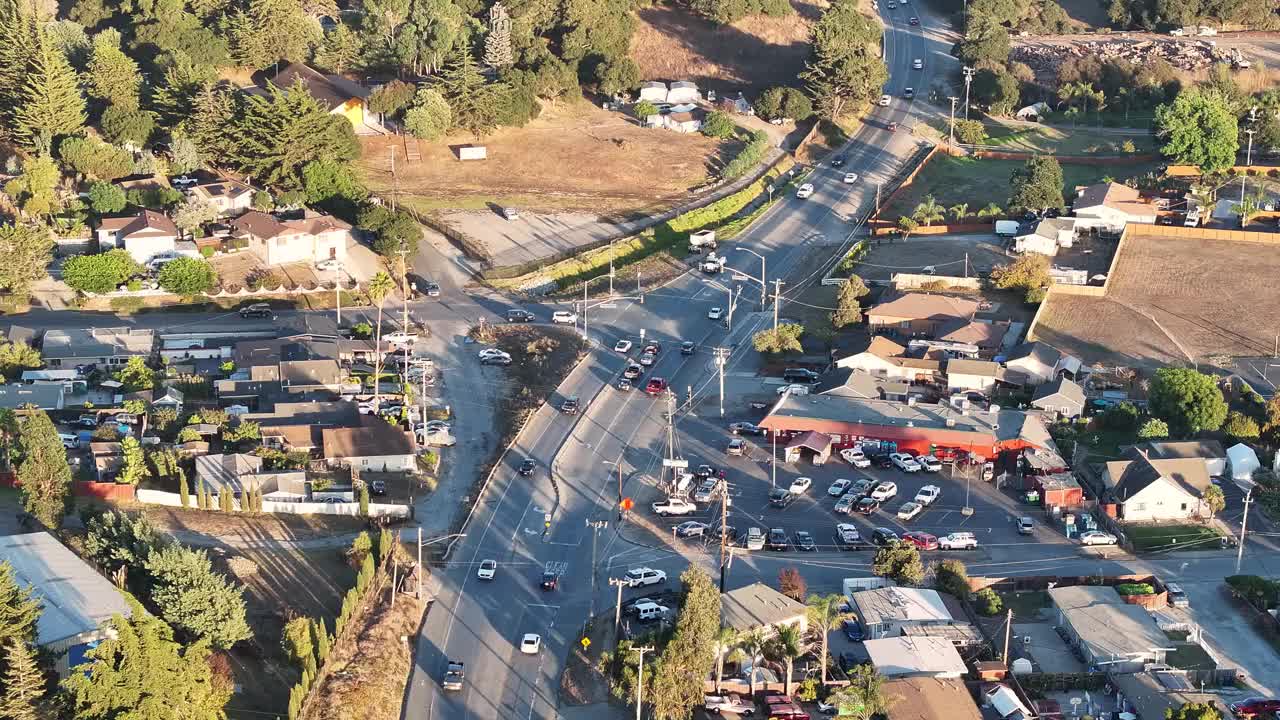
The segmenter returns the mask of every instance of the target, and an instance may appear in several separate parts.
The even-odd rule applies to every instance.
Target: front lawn
[[[1221,536],[1214,528],[1196,524],[1170,524],[1168,525],[1140,525],[1126,526],[1125,532],[1133,544],[1134,549],[1139,552],[1149,552],[1179,550],[1201,550],[1218,548],[1218,540]]]
[[[1150,153],[1155,149],[1153,137],[1149,134],[1135,135],[1120,135],[1082,128],[1078,129],[1040,125],[1023,126],[988,125],[986,129],[989,138],[983,143],[1005,151],[1035,152],[1068,155],[1125,155],[1124,144],[1127,140],[1133,143],[1132,154]]]

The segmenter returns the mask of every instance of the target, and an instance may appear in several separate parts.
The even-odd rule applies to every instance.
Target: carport
[[[785,447],[784,463],[792,463],[798,461],[806,450],[811,453],[811,460],[814,465],[823,465],[830,456],[832,449],[832,440],[830,436],[813,431],[807,431],[792,439]]]

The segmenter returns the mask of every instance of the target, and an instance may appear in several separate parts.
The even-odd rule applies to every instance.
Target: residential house
[[[946,639],[929,637],[886,637],[888,638],[866,640],[863,644],[872,664],[885,679],[910,678],[930,678],[955,679],[963,677],[967,671],[967,667],[953,644]]]
[[[287,472],[263,472],[241,478],[248,483],[247,487],[260,489],[263,501],[290,502],[298,502],[307,500],[309,496],[307,486],[309,482],[306,478],[306,473],[302,471],[291,471]]]
[[[970,322],[979,308],[979,302],[965,298],[917,293],[907,293],[887,302],[882,303],[868,310],[866,314],[869,330],[874,334],[893,334],[904,337],[926,336],[934,338],[944,326],[953,326],[959,321]]]
[[[252,200],[255,192],[254,188],[247,184],[236,180],[220,180],[212,182],[203,183],[190,187],[186,192],[191,199],[214,206],[222,216],[235,216],[252,209]]]
[[[857,370],[874,376],[911,382],[934,382],[942,377],[942,362],[934,359],[905,357],[906,348],[882,336],[873,337],[868,348],[859,353],[839,359],[835,364],[836,368]]]
[[[721,594],[721,626],[731,628],[740,633],[762,631],[767,637],[779,626],[795,626],[803,635],[807,630],[807,610],[805,605],[760,582]]]
[[[271,412],[244,414],[241,420],[259,422],[262,441],[264,446],[283,451],[303,451],[310,452],[323,448],[322,432],[325,428],[346,427],[359,427],[361,422],[355,403],[343,401],[327,402],[276,402]]]
[[[30,406],[43,410],[63,410],[65,401],[66,389],[62,383],[41,383],[39,384],[8,384],[0,385],[0,408],[14,410]]]
[[[88,389],[88,380],[82,372],[73,368],[64,368],[60,369],[23,370],[20,379],[23,384],[34,385],[58,385],[62,386],[66,394],[73,395],[85,393]]]
[[[942,595],[935,590],[899,587],[895,586],[854,592],[849,596],[851,605],[868,638],[875,639],[901,636],[906,626],[943,625],[953,622],[954,618],[944,601]]]
[[[1150,459],[1159,460],[1198,458],[1205,462],[1206,470],[1211,477],[1224,477],[1227,473],[1227,454],[1221,443],[1215,440],[1196,440],[1177,442],[1161,442],[1153,441],[1140,444],[1135,447]]]
[[[415,470],[417,447],[412,433],[399,431],[378,420],[375,425],[366,427],[326,429],[322,432],[323,457],[332,465],[347,465],[361,471],[394,472],[411,472]]]
[[[1151,459],[1136,450],[1131,450],[1131,459],[1106,463],[1103,478],[1104,485],[1107,489],[1107,500],[1117,505],[1117,519],[1127,522],[1177,522],[1192,519],[1207,519],[1213,515],[1202,495],[1212,484],[1204,462],[1197,458],[1166,459]]]
[[[42,344],[42,357],[49,368],[73,368],[83,365],[98,365],[112,368],[126,364],[131,357],[149,358],[152,353],[154,344],[154,332],[149,329],[139,329],[124,327],[107,328],[69,329],[52,329],[45,331]]]
[[[975,346],[983,357],[993,357],[1002,346],[1006,335],[1012,326],[1009,322],[991,322],[979,320],[959,323],[952,328],[943,328],[937,338],[938,341]]]
[[[872,375],[867,372],[851,368],[841,368],[837,367],[824,374],[818,383],[812,387],[809,394],[859,398],[886,399],[906,401],[910,386],[905,382]]]
[[[170,387],[166,387],[159,391],[158,396],[153,396],[152,405],[158,408],[170,408],[181,412],[185,399],[184,393],[176,388]]]
[[[668,89],[666,84],[662,82],[652,81],[647,81],[640,84],[638,101],[646,101],[652,103],[666,103],[667,99]]]
[[[132,614],[132,606],[122,591],[48,532],[22,534],[0,536],[0,561],[10,564],[18,586],[29,588],[43,607],[36,624],[36,644],[55,658],[54,666],[60,677],[66,677],[72,668],[87,661],[86,653],[111,634],[104,624],[114,616],[129,618]]]
[[[315,263],[327,260],[345,261],[347,244],[351,239],[351,226],[338,218],[328,215],[308,212],[303,219],[281,220],[272,215],[251,209],[231,222],[232,237],[247,240],[249,249],[267,265],[272,266],[298,262]]]
[[[1121,184],[1110,182],[1077,188],[1077,196],[1074,201],[1072,211],[1075,217],[1077,229],[1097,229],[1118,233],[1129,223],[1155,224],[1158,213],[1157,207],[1154,203],[1142,201],[1137,190]]]
[[[219,399],[224,402],[250,402],[256,405],[284,399],[291,395],[319,393],[331,395],[342,392],[344,373],[338,359],[338,342],[333,338],[305,334],[278,338],[251,340],[237,343],[232,357],[237,369],[230,378],[217,381]]]
[[[1061,218],[1046,218],[1039,221],[1031,232],[1016,236],[1014,242],[1014,251],[1020,253],[1034,252],[1051,257],[1055,256],[1059,248],[1071,248],[1074,242],[1076,222],[1074,218]]]
[[[664,125],[667,129],[684,134],[691,134],[699,132],[702,126],[702,120],[701,113],[696,111],[686,111],[684,112],[671,112],[663,116],[664,120]]]
[[[296,451],[312,452],[321,446],[321,427],[309,425],[260,425],[260,435],[263,446],[269,448],[285,452]]]
[[[1051,418],[1073,419],[1082,415],[1086,402],[1084,391],[1079,385],[1065,377],[1060,377],[1036,388],[1030,405],[1043,411]]]
[[[1006,369],[1023,380],[1026,385],[1038,385],[1050,381],[1060,373],[1066,373],[1074,376],[1081,366],[1079,360],[1064,354],[1046,343],[1040,342],[1028,342],[1014,347],[1005,358],[1004,365]]]
[[[948,361],[946,367],[947,387],[952,392],[978,391],[988,395],[994,391],[997,379],[1002,378],[1002,369],[997,363],[989,361],[952,359]]]
[[[378,134],[381,128],[375,127],[376,120],[366,110],[366,99],[369,93],[365,88],[338,75],[326,75],[302,63],[288,63],[268,80],[270,84],[285,91],[297,84],[301,84],[320,104],[330,114],[339,115],[349,120],[357,134]]]
[[[983,716],[962,680],[927,677],[906,677],[885,681],[881,688],[882,694],[887,700],[887,709],[884,714],[887,720],[982,720]]]
[[[670,84],[667,94],[666,101],[674,105],[683,104],[691,104],[696,103],[701,99],[701,95],[696,84],[690,81],[675,81]]]
[[[1051,603],[1057,615],[1056,624],[1065,630],[1072,644],[1081,650],[1087,665],[1116,674],[1141,672],[1147,663],[1163,663],[1169,640],[1145,608],[1125,603],[1112,586],[1073,586],[1048,589]]]
[[[242,491],[255,486],[252,481],[246,481],[246,477],[258,474],[262,470],[263,460],[259,456],[241,453],[230,454],[204,455],[196,458],[195,463],[196,482],[207,490],[210,494],[218,495],[225,489],[238,498]]]
[[[112,249],[121,248],[127,251],[136,262],[143,264],[158,256],[174,255],[180,232],[172,220],[162,213],[144,209],[134,216],[103,218],[100,222],[97,231],[99,249],[104,252]]]
[[[124,461],[122,444],[118,442],[89,442],[90,457],[93,462],[93,473],[94,481],[104,483],[114,483],[123,468]]]

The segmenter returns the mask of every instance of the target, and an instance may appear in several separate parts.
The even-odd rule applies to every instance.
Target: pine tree
[[[86,119],[84,99],[80,91],[77,78],[65,55],[52,41],[47,33],[40,32],[28,68],[27,76],[18,97],[14,131],[15,138],[28,147],[48,150],[55,138],[74,133],[84,126]]]
[[[181,507],[185,509],[189,507],[190,501],[190,495],[185,471],[179,468],[177,474]]]
[[[26,645],[35,641],[37,623],[42,610],[41,601],[35,597],[33,589],[29,586],[19,586],[9,561],[0,561],[0,647],[15,643]],[[0,662],[0,670],[5,666]]]
[[[170,127],[176,126],[188,120],[195,112],[197,98],[212,87],[216,74],[213,68],[195,63],[184,52],[178,51],[170,54],[171,60],[164,72],[161,81],[154,86],[150,95],[150,108],[159,115],[160,122],[163,126]],[[200,145],[200,139],[193,135],[193,139]],[[201,146],[202,151],[208,152],[205,147]]]
[[[361,49],[361,42],[359,36],[345,23],[339,23],[335,29],[327,33],[321,45],[316,51],[314,61],[319,68],[333,73],[343,73],[355,67],[359,60]]]
[[[60,527],[68,506],[71,476],[65,450],[54,425],[44,411],[34,411],[20,429],[19,443],[23,458],[18,467],[17,476],[21,484],[25,509],[47,528],[54,529]]]
[[[243,109],[231,124],[232,140],[224,156],[228,161],[266,184],[294,188],[300,187],[302,168],[310,162],[324,158],[340,161],[352,160],[359,156],[360,148],[351,125],[346,118],[329,114],[301,84],[296,84],[287,90],[269,87],[267,96],[255,95],[245,97]]]
[[[207,510],[209,502],[207,492],[203,482],[198,482],[197,489],[197,502],[199,510]]]
[[[15,114],[21,103],[22,91],[26,79],[27,69],[33,56],[39,32],[35,16],[30,10],[30,5],[22,0],[0,0],[0,116],[6,136],[11,137],[15,126]]]
[[[38,666],[33,648],[26,642],[11,638],[4,648],[7,667],[4,674],[4,693],[0,701],[0,716],[9,720],[36,720],[39,716],[36,706],[45,694],[45,680]]]
[[[316,618],[313,627],[313,632],[315,643],[315,653],[318,661],[318,665],[322,665],[329,655],[331,648],[331,640],[326,628],[323,618]]]
[[[33,283],[48,276],[48,269],[53,253],[53,238],[48,229],[42,226],[17,224],[13,225],[0,225],[0,256],[6,260],[0,267],[0,289],[5,289],[15,294],[25,294]],[[17,345],[8,346],[16,349]]]
[[[511,40],[511,19],[506,9],[501,2],[497,2],[491,7],[489,15],[489,32],[485,39],[484,64],[497,70],[510,66],[514,63]]]
[[[468,130],[478,139],[495,130],[500,110],[497,88],[486,81],[477,68],[469,48],[464,45],[455,50],[445,68],[439,75],[437,86],[451,108],[454,127]]]
[[[90,96],[126,110],[137,110],[139,106],[139,90],[141,82],[138,65],[120,49],[120,33],[114,29],[107,29],[94,36],[91,56],[85,78]]]
[[[308,18],[298,0],[250,0],[247,13],[238,13],[231,18],[232,55],[239,64],[257,69],[264,68],[280,60],[293,61],[306,61],[308,48],[319,38],[315,36],[318,26]]]

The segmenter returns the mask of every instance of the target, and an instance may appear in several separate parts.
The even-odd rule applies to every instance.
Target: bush
[[[1155,589],[1151,584],[1145,583],[1122,583],[1115,586],[1117,593],[1123,596],[1143,596],[1155,594]]]
[[[961,143],[970,144],[982,144],[988,137],[985,127],[981,121],[973,120],[956,120],[954,126],[955,139]]]
[[[1102,414],[1101,423],[1104,428],[1109,430],[1127,432],[1136,429],[1139,414],[1137,409],[1132,403],[1124,402],[1109,408]]]
[[[762,131],[757,131],[752,134],[752,138],[739,154],[725,166],[721,173],[722,178],[727,180],[735,178],[745,174],[754,168],[764,159],[769,147],[769,137]]]
[[[721,139],[726,139],[732,136],[737,128],[734,123],[725,113],[717,111],[713,111],[706,116],[701,128],[701,133],[706,136]]]
[[[216,253],[215,249],[211,246],[205,246],[200,249],[200,253],[203,257],[207,259],[212,257]]]
[[[1233,575],[1223,579],[1229,587],[1237,593],[1261,609],[1271,609],[1280,605],[1280,583],[1257,576],[1251,575]]]
[[[993,616],[998,614],[1003,611],[1003,604],[1001,598],[993,589],[988,587],[981,590],[975,595],[979,611],[986,616]]]

